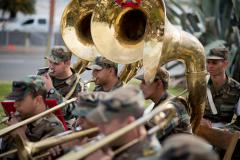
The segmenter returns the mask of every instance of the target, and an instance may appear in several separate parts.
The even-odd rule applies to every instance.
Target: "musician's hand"
[[[23,127],[18,128],[10,133],[12,135],[10,136],[16,137],[16,135],[21,135],[19,136],[25,137],[25,135],[26,137],[25,132],[27,128],[26,126],[21,126]],[[18,123],[19,121],[19,117],[15,116],[14,113],[11,113],[9,120],[6,122],[8,126],[9,125],[13,125]]]
[[[42,77],[43,82],[44,80],[45,86],[48,92],[51,88],[54,88],[53,85],[51,78],[49,75],[50,74],[44,74]]]
[[[50,148],[48,151],[49,154],[48,159],[49,160],[55,159],[63,154],[63,150],[61,146],[62,145],[57,145],[57,146]]]
[[[210,121],[206,119],[202,118],[200,125],[205,127],[212,128],[212,124],[211,121]]]

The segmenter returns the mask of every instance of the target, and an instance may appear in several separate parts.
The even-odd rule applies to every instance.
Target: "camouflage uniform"
[[[177,97],[168,102],[168,103],[173,105],[174,106],[176,110],[176,114],[172,121],[163,129],[158,132],[157,135],[158,139],[161,141],[162,141],[169,136],[173,134],[180,133],[187,133],[191,134],[192,132],[191,124],[190,121],[190,117],[187,110],[188,110],[188,106],[186,100],[180,97]],[[157,105],[156,103],[154,107],[156,107],[172,96],[171,96],[167,93],[165,93],[163,97],[161,99]]]
[[[207,85],[211,92],[213,101],[215,105],[217,112],[217,114],[213,114],[210,107],[209,101],[210,100],[206,99],[206,107],[205,111],[204,118],[208,119],[212,122],[217,123],[217,122],[221,122],[226,124],[231,122],[233,118],[234,112],[238,117],[240,114],[237,110],[237,106],[240,96],[240,85],[238,82],[227,76],[227,80],[225,84],[217,91],[214,90],[213,83],[211,79],[210,78]],[[210,53],[207,57],[207,59],[211,59],[215,60],[219,59],[226,60],[227,58],[228,50],[224,48],[215,48],[211,50],[210,49]],[[235,130],[239,130],[240,126],[237,126],[237,123],[229,126],[227,126],[231,129]]]
[[[240,131],[240,115],[238,105],[239,105],[240,91],[240,85],[238,82],[231,78],[227,76],[227,80],[225,84],[217,91],[214,90],[213,83],[211,79],[210,78],[207,85],[212,95],[212,99],[217,111],[217,114],[213,114],[210,105],[208,98],[208,96],[206,100],[206,106],[205,110],[204,117],[214,123],[219,123],[219,122],[223,124],[220,128],[225,128],[229,129],[230,132]],[[224,48],[218,47],[220,48],[215,48],[211,49],[209,54],[206,59],[213,60],[227,60],[227,56],[229,52],[226,48]],[[239,159],[240,157],[240,151],[239,153],[240,145],[240,141],[238,140],[235,150],[232,156],[232,159]],[[233,119],[234,115],[235,113],[237,117],[237,120],[232,123],[231,123]],[[226,151],[224,151],[220,150],[219,153],[222,154]]]
[[[208,85],[209,88],[212,94],[213,100],[217,110],[218,114],[214,115],[215,114],[212,114],[209,103],[209,102],[207,99],[205,113],[204,118],[206,118],[212,121],[213,122],[219,122],[230,123],[232,119],[234,114],[236,110],[237,105],[240,95],[240,84],[231,78],[229,77],[227,77],[227,82],[223,85],[219,91],[215,91],[211,80],[209,80]]]
[[[93,109],[86,117],[88,120],[97,124],[101,124],[104,123],[109,122],[119,115],[124,114],[124,116],[133,116],[137,119],[141,117],[142,117],[144,110],[144,98],[141,91],[133,87],[123,87],[114,91],[109,94],[109,96],[104,98],[104,100],[100,100],[98,103],[97,108]],[[116,160],[126,160],[124,159],[133,160],[142,160],[146,159],[151,160],[157,160],[159,155],[160,145],[155,135],[151,135],[153,136],[148,136],[143,140],[130,147],[114,157],[113,159]]]
[[[37,120],[27,125],[27,129],[25,133],[27,138],[31,141],[35,142],[45,138],[53,136],[65,131],[63,125],[59,119],[53,114],[50,114]],[[24,97],[30,93],[40,90],[45,90],[43,81],[42,80],[40,76],[29,76],[24,79],[25,80],[19,81],[13,81],[12,92],[9,96],[8,98],[11,99],[16,100],[20,100]],[[17,147],[16,146],[14,138],[9,135],[5,136],[4,135],[1,146],[1,151],[2,153],[7,151],[11,149],[15,149]],[[13,158],[14,159],[17,157],[9,157],[9,159]]]
[[[55,77],[50,75],[54,88],[51,90],[54,90],[53,93],[49,93],[49,99],[54,99],[58,101],[58,103],[59,103],[63,102],[65,97],[69,92],[75,84],[78,79],[78,75],[79,76],[72,68],[71,70],[73,74],[69,77],[66,79],[58,79]],[[53,62],[58,63],[64,61],[70,60],[72,55],[70,51],[65,47],[63,46],[57,46],[53,48],[51,53],[49,57],[44,57],[47,59]],[[65,106],[62,110],[64,114],[65,119],[68,120],[69,120],[75,117],[72,115],[72,111],[75,107],[74,103],[72,103],[67,106]],[[79,92],[81,92],[82,84],[80,80],[77,83],[76,88],[75,88],[73,93],[70,98],[75,97],[76,97]]]
[[[157,134],[158,139],[161,141],[165,139],[167,137],[172,134],[179,133],[192,133],[192,130],[190,121],[190,117],[188,111],[189,111],[189,107],[185,99],[181,98],[182,97],[177,97],[168,102],[169,103],[173,105],[176,109],[176,114],[174,118],[171,122],[171,123],[167,125],[164,129],[160,130]],[[169,77],[169,73],[163,68],[159,68],[157,71],[156,75],[154,80],[161,80],[166,90],[168,87]],[[154,105],[153,109],[162,103],[166,101],[169,101],[167,100],[173,96],[171,95],[169,95],[166,91],[160,99],[159,102]],[[144,80],[144,75],[142,74],[135,77],[135,78],[139,80]],[[150,128],[156,125],[151,123],[150,121],[146,126],[146,127]]]
[[[97,57],[92,64],[85,68],[89,70],[93,70],[95,69],[100,70],[104,68],[109,68],[113,67],[117,73],[118,71],[118,67],[117,63],[115,63],[103,57]],[[120,79],[118,79],[117,83],[114,85],[110,91],[112,91],[123,86],[123,82],[120,81]],[[99,92],[100,91],[104,91],[103,87],[99,85],[96,85],[94,90],[92,91],[96,92],[95,91]]]

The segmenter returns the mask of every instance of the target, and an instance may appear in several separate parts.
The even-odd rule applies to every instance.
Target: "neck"
[[[224,74],[216,76],[211,76],[211,78],[214,88],[217,90],[220,88],[226,83],[227,79],[225,72]]]
[[[165,93],[165,91],[157,91],[159,92],[154,92],[156,93],[152,96],[151,100],[156,104],[160,102],[159,101],[161,100],[161,98]]]
[[[118,77],[117,77],[113,76],[115,77],[109,78],[109,81],[102,86],[104,91],[109,92],[107,91],[111,91],[113,87],[118,81]]]
[[[44,102],[43,101],[40,103],[36,106],[35,105],[36,108],[32,116],[37,115],[45,111],[46,110],[46,106]]]
[[[69,69],[64,70],[61,74],[56,76],[57,79],[65,79],[69,77],[73,74],[71,68],[67,68]]]

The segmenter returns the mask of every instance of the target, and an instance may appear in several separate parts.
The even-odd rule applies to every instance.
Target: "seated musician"
[[[168,100],[172,96],[167,92],[169,80],[169,75],[168,71],[163,68],[159,68],[157,71],[155,78],[152,83],[149,83],[145,82],[143,74],[135,77],[136,79],[141,80],[141,81],[140,87],[143,92],[145,100],[151,99],[154,103],[153,109],[160,104]],[[188,107],[187,103],[183,98],[179,97],[176,98],[172,99],[171,98],[170,103],[175,107],[177,112],[175,117],[172,121],[172,123],[168,125],[165,129],[160,131],[157,136],[160,141],[164,140],[167,137],[172,134],[181,133],[192,133],[192,128],[190,122],[190,117],[188,113],[189,108]],[[149,127],[151,127],[151,124],[149,124]]]
[[[204,118],[201,123],[200,128],[199,134],[203,136],[207,134],[207,128],[213,128],[211,127],[221,128],[227,131],[231,132],[240,131],[240,114],[237,108],[240,95],[240,84],[234,80],[226,74],[226,69],[228,65],[228,61],[227,57],[229,52],[225,47],[221,47],[211,49],[209,54],[207,57],[207,69],[210,75],[210,79],[208,80],[207,89],[207,94],[206,107],[204,115]],[[236,122],[233,117],[235,117],[234,114],[237,116]],[[240,143],[238,142],[237,146],[240,147]],[[223,140],[219,136],[219,141]],[[203,133],[205,129],[206,133]],[[236,149],[234,155],[236,155]],[[239,157],[235,159],[239,159]],[[239,155],[239,148],[238,153]]]
[[[90,121],[98,125],[99,129],[106,135],[108,135],[126,126],[135,121],[143,115],[144,109],[143,102],[144,99],[141,91],[133,87],[123,87],[112,92],[109,97],[104,100],[100,101],[96,109],[95,109],[88,114],[86,118]],[[147,159],[158,159],[158,155],[160,147],[158,140],[153,136],[146,136],[147,131],[143,125],[133,129],[108,145],[108,148],[101,149],[90,155],[86,158],[87,160],[109,158],[109,159],[120,160],[126,159],[130,160]],[[128,148],[117,155],[112,156],[113,151],[118,148],[130,142],[137,138],[142,138],[142,141],[139,142]]]
[[[17,123],[22,120],[29,118],[43,112],[47,109],[45,102],[47,92],[44,86],[44,82],[42,80],[40,76],[29,76],[19,81],[13,81],[12,86],[12,92],[7,99],[15,100],[14,106],[19,114],[19,117],[12,115],[6,124],[11,125]],[[35,142],[48,137],[53,136],[65,131],[65,130],[60,120],[53,114],[50,114],[37,120],[27,125],[16,130],[11,132],[11,134],[3,137],[1,148],[1,153],[5,152],[11,149],[15,149],[16,147],[13,136],[20,134],[24,138],[26,138],[31,141]],[[9,157],[14,159],[17,157]]]

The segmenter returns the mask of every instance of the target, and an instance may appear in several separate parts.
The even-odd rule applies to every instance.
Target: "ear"
[[[224,62],[223,62],[225,67],[227,67],[229,63],[229,61],[228,60],[224,60]]]
[[[70,66],[71,64],[71,60],[66,61],[65,62],[64,61],[65,65]]]
[[[39,95],[34,98],[36,103],[39,104],[43,101],[43,97],[40,95]]]
[[[136,120],[134,116],[128,116],[127,119],[127,123],[129,124],[135,121]]]

